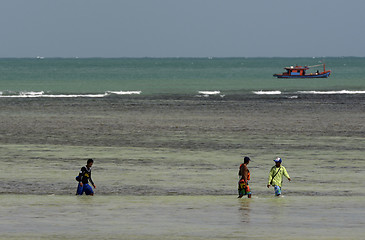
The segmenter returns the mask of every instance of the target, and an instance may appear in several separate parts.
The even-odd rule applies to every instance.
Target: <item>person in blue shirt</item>
[[[85,192],[86,195],[94,195],[94,192],[92,188],[89,184],[89,180],[90,182],[95,189],[96,187],[91,177],[91,168],[93,164],[93,159],[88,159],[87,162],[86,166],[83,166],[81,169],[79,174],[76,178],[77,181],[79,182],[77,190],[76,195],[81,195]]]

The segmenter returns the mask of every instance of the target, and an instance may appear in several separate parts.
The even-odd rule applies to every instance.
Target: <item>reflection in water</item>
[[[241,218],[242,218],[241,222],[245,223],[249,223],[250,221],[250,205],[251,199],[240,199],[240,204],[239,211],[241,214]]]
[[[273,223],[279,221],[280,221],[283,219],[285,219],[285,213],[288,211],[285,208],[287,204],[287,202],[283,196],[279,196],[281,197],[276,197],[270,198],[268,209],[268,216],[270,216],[271,220]]]

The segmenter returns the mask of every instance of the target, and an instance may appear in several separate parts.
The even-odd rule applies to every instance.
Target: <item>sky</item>
[[[309,0],[303,1],[291,0],[140,0],[0,0],[0,58],[13,57],[78,57],[82,58],[95,57],[259,57],[316,57],[349,56],[365,57],[365,18],[363,12],[365,8],[365,0]]]

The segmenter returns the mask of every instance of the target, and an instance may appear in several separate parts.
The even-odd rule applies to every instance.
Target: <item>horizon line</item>
[[[365,56],[314,56],[310,57],[306,56],[298,56],[294,57],[282,56],[274,56],[270,57],[268,56],[246,57],[242,56],[240,57],[234,56],[236,57],[217,57],[211,56],[207,57],[202,56],[196,57],[198,56],[192,57],[152,57],[148,56],[142,57],[99,57],[48,57],[41,56],[31,57],[1,57],[0,55],[0,59],[36,59],[40,60],[47,59],[234,59],[234,58],[238,59],[243,58],[248,59],[253,58],[251,59],[258,58],[310,58],[314,59],[329,58],[365,58]]]

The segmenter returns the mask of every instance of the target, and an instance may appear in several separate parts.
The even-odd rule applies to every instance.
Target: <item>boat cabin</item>
[[[306,70],[310,69],[309,68],[305,66],[306,67],[298,66],[294,66],[296,67],[290,66],[285,68],[286,72],[287,73],[283,73],[283,75],[294,76],[304,76],[306,74]]]

